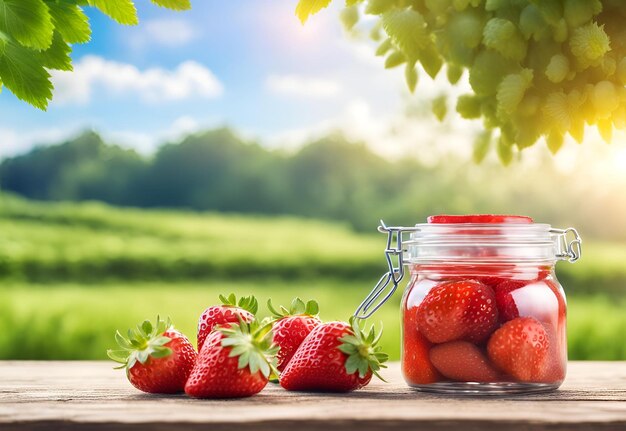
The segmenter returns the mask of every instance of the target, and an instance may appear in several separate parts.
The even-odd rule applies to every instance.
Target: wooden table
[[[349,395],[289,393],[272,384],[253,398],[234,400],[193,400],[183,396],[156,396],[141,393],[130,386],[122,372],[113,370],[108,362],[9,362],[0,362],[0,431],[27,430],[164,430],[230,430],[287,430],[304,431],[316,429],[337,430],[443,430],[456,429],[466,431],[494,429],[519,430],[626,430],[626,362],[574,362],[570,364],[568,379],[559,391],[548,394],[491,398],[438,396],[414,392],[403,383],[397,363],[392,364],[385,374],[390,383],[375,382],[366,388]]]

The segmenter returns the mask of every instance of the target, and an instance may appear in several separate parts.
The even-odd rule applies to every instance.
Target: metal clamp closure
[[[387,245],[385,251],[385,256],[388,268],[388,272],[383,274],[374,288],[360,305],[354,313],[354,317],[361,319],[365,319],[371,316],[375,312],[393,295],[404,276],[403,243],[403,234],[409,232],[414,232],[420,230],[415,227],[387,227],[382,219],[378,231],[382,233],[387,233]],[[391,284],[393,285],[388,289],[386,288]],[[396,262],[394,264],[394,258],[396,258]]]
[[[576,262],[582,255],[582,240],[576,229],[570,227],[566,229],[551,229],[551,233],[558,235],[559,245],[559,251],[555,256],[561,259],[566,260],[571,263]],[[572,234],[573,238],[572,240],[568,242],[568,234]]]

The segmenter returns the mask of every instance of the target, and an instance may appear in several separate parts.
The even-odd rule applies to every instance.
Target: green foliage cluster
[[[5,160],[0,165],[0,188],[34,199],[75,201],[96,200],[116,205],[150,208],[173,208],[272,215],[278,214],[337,220],[350,225],[359,231],[374,232],[380,217],[391,223],[414,224],[435,213],[513,213],[526,214],[559,227],[574,226],[588,239],[626,240],[623,218],[626,213],[626,201],[613,198],[622,194],[626,181],[605,181],[581,165],[573,174],[564,174],[555,169],[548,154],[535,167],[517,166],[504,168],[495,162],[478,166],[453,158],[444,158],[436,165],[425,165],[411,158],[389,161],[370,152],[365,145],[348,141],[340,135],[331,135],[308,144],[298,151],[289,153],[267,150],[257,143],[244,141],[225,128],[186,137],[181,143],[164,145],[151,157],[140,156],[133,151],[107,144],[92,132],[61,144],[37,148],[26,154]],[[557,192],[550,184],[568,184]]]
[[[357,23],[361,12],[376,16],[378,21],[371,30],[371,37],[379,43],[375,54],[386,57],[384,66],[388,68],[404,65],[408,88],[414,91],[418,81],[417,63],[434,79],[445,67],[448,81],[453,85],[458,83],[464,72],[468,72],[472,92],[457,98],[456,109],[461,116],[468,119],[482,119],[488,134],[478,136],[475,143],[475,158],[479,159],[494,145],[503,164],[509,164],[515,152],[531,146],[543,137],[551,151],[555,153],[560,149],[567,134],[582,142],[586,125],[595,125],[606,140],[610,141],[614,128],[626,128],[626,2],[619,0],[346,0],[346,9],[340,14],[344,25],[351,30]],[[304,23],[310,15],[329,5],[332,0],[300,0],[295,12]],[[432,106],[440,120],[446,113],[445,99],[437,99]]]
[[[91,30],[88,17],[83,11],[83,7],[95,7],[119,23],[126,25],[136,25],[138,21],[137,12],[133,0],[0,0],[0,89],[5,86],[20,99],[44,111],[52,97],[53,86],[50,77],[49,70],[72,71],[71,46],[88,42],[91,38]],[[150,0],[156,5],[175,10],[185,10],[191,7],[190,0]]]
[[[177,328],[194,339],[198,317],[205,307],[216,303],[218,294],[233,291],[238,295],[256,294],[262,302],[271,297],[278,303],[288,303],[294,295],[316,298],[320,304],[321,318],[325,320],[347,319],[371,286],[368,282],[336,279],[305,278],[294,280],[208,282],[198,283],[150,283],[94,284],[87,288],[83,285],[65,283],[56,285],[11,284],[5,282],[0,290],[0,326],[11,330],[0,331],[0,359],[105,359],[105,352],[114,342],[113,335],[118,327],[130,327],[148,316],[168,313]],[[623,335],[626,331],[626,316],[623,312],[624,300],[610,300],[601,296],[576,296],[568,292],[568,336],[569,358],[575,360],[626,360],[626,345],[623,341]],[[386,329],[380,343],[392,360],[398,360],[400,355],[400,292],[389,302],[375,314],[376,322],[381,321]],[[267,313],[264,306],[261,313]]]

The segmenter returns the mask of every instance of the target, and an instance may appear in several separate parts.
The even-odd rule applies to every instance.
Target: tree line
[[[553,169],[549,156],[534,172],[520,166],[505,168],[495,163],[478,166],[453,157],[443,158],[436,166],[425,165],[412,158],[391,161],[374,154],[364,143],[352,142],[337,133],[303,146],[299,151],[269,150],[257,142],[244,140],[230,129],[222,128],[188,136],[178,143],[166,143],[150,156],[143,156],[132,150],[106,143],[95,132],[87,132],[75,138],[56,145],[37,147],[25,154],[6,159],[0,165],[0,188],[37,200],[101,201],[115,205],[148,208],[181,208],[194,210],[262,214],[286,214],[343,221],[362,231],[374,231],[380,217],[393,224],[413,224],[435,213],[522,213],[555,225],[574,224],[588,234],[607,238],[626,237],[621,221],[626,211],[626,205],[612,198],[610,193],[585,193],[586,205],[581,205],[580,195],[589,187],[589,181],[579,181]]]

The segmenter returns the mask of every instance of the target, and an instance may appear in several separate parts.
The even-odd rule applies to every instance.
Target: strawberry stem
[[[123,364],[116,369],[125,368],[129,370],[138,362],[145,364],[151,358],[160,358],[168,356],[172,354],[172,350],[164,346],[172,339],[163,335],[166,331],[172,328],[171,320],[163,321],[158,315],[154,326],[148,319],[138,326],[136,330],[129,329],[127,333],[129,337],[125,337],[117,330],[114,338],[121,349],[117,350],[110,349],[107,352],[108,357],[114,361]]]
[[[219,298],[223,305],[233,307],[238,307],[251,313],[251,314],[256,315],[258,308],[258,302],[254,295],[243,297],[237,300],[236,294],[232,293],[227,297],[221,294],[220,293]]]
[[[338,348],[348,356],[345,365],[347,374],[352,374],[358,372],[360,378],[365,377],[369,371],[381,380],[385,381],[378,372],[382,368],[386,368],[385,362],[388,360],[388,355],[381,351],[381,347],[377,345],[382,334],[382,324],[378,332],[372,324],[369,332],[362,330],[357,321],[353,316],[350,320],[351,334],[345,335],[339,339],[341,343]]]
[[[279,306],[279,311],[272,304],[270,299],[268,299],[267,306],[270,312],[274,315],[276,320],[292,316],[316,316],[319,312],[319,306],[317,302],[313,300],[309,300],[306,304],[299,298],[297,297],[292,300],[289,310],[283,306]]]
[[[238,368],[241,369],[248,367],[252,374],[259,372],[267,378],[278,375],[275,362],[275,357],[278,351],[278,346],[274,345],[272,341],[271,321],[267,322],[265,320],[260,323],[256,320],[249,323],[244,322],[239,316],[239,322],[218,329],[224,336],[221,342],[221,346],[231,348],[229,357],[238,357]]]

